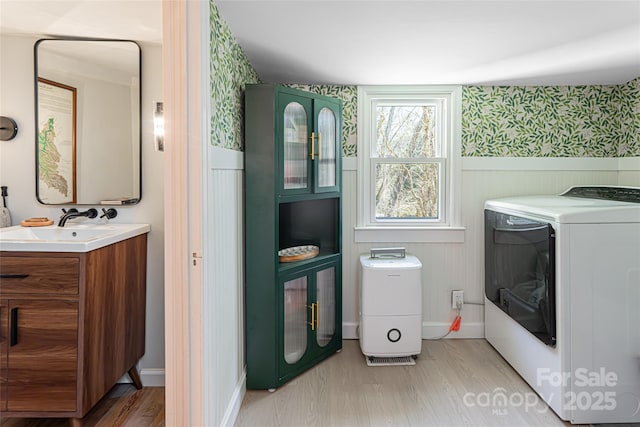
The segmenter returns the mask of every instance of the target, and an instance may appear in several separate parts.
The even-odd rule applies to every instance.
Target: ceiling
[[[214,0],[221,14],[261,78],[267,82],[333,84],[619,84],[640,76],[640,0],[607,1],[589,0],[450,0],[386,1],[346,0],[342,1],[320,0]],[[5,34],[27,34],[131,39],[143,43],[161,43],[161,0],[0,0],[0,33]]]
[[[492,1],[472,0],[372,1],[356,0],[342,1],[314,0],[278,1],[214,0],[221,14],[261,78],[267,82],[323,84],[498,84],[543,85],[586,84],[619,84],[640,76],[640,0],[610,1],[512,0]]]
[[[161,0],[0,0],[0,33],[7,35],[25,35],[128,39],[143,43],[160,44],[162,35],[161,20]]]

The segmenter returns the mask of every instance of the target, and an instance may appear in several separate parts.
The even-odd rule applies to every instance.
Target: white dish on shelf
[[[278,252],[279,260],[281,262],[294,262],[309,259],[315,257],[319,254],[319,247],[312,245],[305,245],[303,246],[299,246],[287,248],[283,249]]]

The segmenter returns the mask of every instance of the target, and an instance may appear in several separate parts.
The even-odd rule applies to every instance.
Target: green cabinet
[[[277,135],[279,176],[278,193],[283,195],[340,192],[341,153],[340,148],[340,132],[341,104],[338,100],[313,95],[284,88],[279,88],[277,96],[277,107],[276,116],[280,118],[275,124],[275,131]]]
[[[336,348],[341,348],[341,343],[337,341],[342,335],[337,333],[340,317],[336,309],[336,293],[339,288],[336,279],[341,273],[339,256],[334,261],[299,271],[294,270],[281,275],[278,286],[279,290],[279,304],[278,311],[282,314],[281,331],[278,335],[281,339],[280,347],[283,351],[279,361],[279,381],[283,382],[288,380],[335,352]]]
[[[245,308],[247,388],[272,390],[341,349],[342,345],[341,266],[341,122],[342,106],[339,100],[276,85],[261,84],[246,86],[245,100]],[[320,252],[313,258],[292,262],[280,262],[278,254],[281,249],[307,245],[317,246]]]

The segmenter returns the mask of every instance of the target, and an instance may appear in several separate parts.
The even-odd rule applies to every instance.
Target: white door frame
[[[204,426],[203,396],[202,331],[202,293],[204,272],[202,242],[206,224],[203,207],[207,205],[203,188],[203,165],[206,161],[205,151],[208,131],[208,73],[208,56],[202,52],[208,52],[208,1],[162,1],[163,58],[162,63],[165,130],[164,181],[165,297],[165,425],[170,426]]]

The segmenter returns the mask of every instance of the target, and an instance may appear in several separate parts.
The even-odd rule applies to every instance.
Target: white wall
[[[164,383],[164,276],[163,253],[164,249],[163,214],[163,154],[153,150],[153,113],[155,102],[162,100],[161,76],[161,47],[157,45],[142,45],[142,150],[143,176],[142,201],[137,206],[117,207],[118,217],[111,221],[122,223],[148,223],[152,225],[148,239],[146,338],[146,353],[140,363],[142,378],[144,385],[159,385]],[[0,141],[0,184],[8,187],[7,204],[11,212],[13,225],[17,225],[24,218],[45,216],[56,220],[60,215],[60,207],[48,207],[38,203],[35,196],[35,141],[33,48],[38,37],[18,37],[2,35],[0,39],[0,115],[11,117],[17,122],[19,129],[17,137],[10,141]]]

